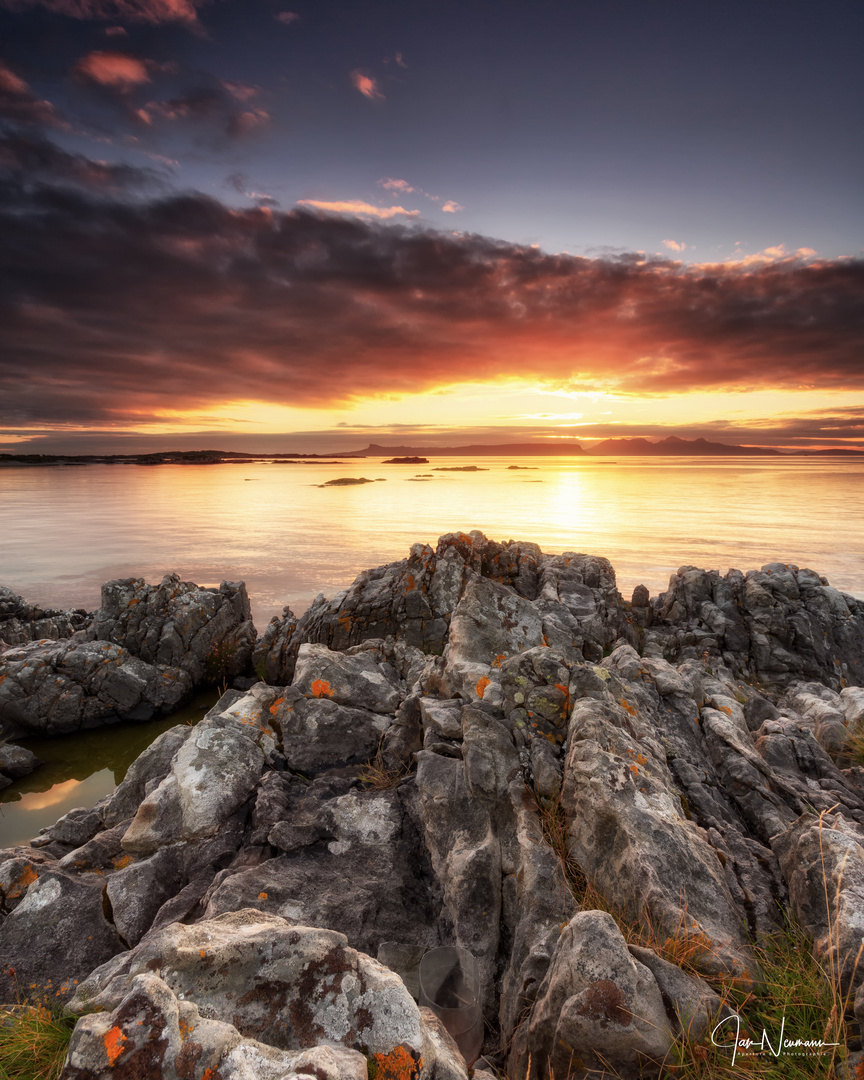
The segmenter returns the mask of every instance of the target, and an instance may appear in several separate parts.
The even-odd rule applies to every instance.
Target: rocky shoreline
[[[760,945],[793,919],[850,999],[847,1048],[855,1063],[864,1013],[864,964],[855,964],[864,935],[864,770],[857,762],[864,719],[864,603],[833,588],[815,572],[777,563],[744,574],[682,568],[654,599],[641,585],[625,602],[606,559],[578,554],[545,555],[532,543],[496,543],[475,532],[444,535],[435,548],[415,544],[406,560],[367,571],[335,598],[319,597],[299,619],[288,609],[257,637],[242,583],[206,590],[168,574],[156,587],[137,579],[107,583],[97,613],[41,611],[0,589],[0,719],[5,737],[60,732],[173,711],[198,685],[220,681],[227,690],[199,725],[172,727],[139,756],[116,791],[94,807],[75,809],[26,846],[0,851],[0,1002],[52,996],[80,1015],[62,1080],[115,1077],[227,1080],[305,1077],[465,1078],[468,1069],[443,1025],[411,996],[419,955],[442,944],[467,948],[478,961],[486,1036],[477,1077],[490,1065],[515,1077],[653,1076],[683,1036],[698,1043],[731,1005],[718,987],[761,985]],[[656,949],[626,935],[635,925],[652,927]],[[661,945],[685,941],[687,961],[671,962]]]

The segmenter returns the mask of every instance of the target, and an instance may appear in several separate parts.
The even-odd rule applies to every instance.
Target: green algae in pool
[[[216,702],[219,695],[215,688],[200,693],[185,707],[172,715],[141,723],[127,722],[49,738],[14,739],[34,753],[45,763],[33,772],[0,791],[0,849],[26,843],[44,827],[49,826],[74,807],[89,807],[108,794],[121,782],[131,764],[161,733],[178,724],[196,724]]]

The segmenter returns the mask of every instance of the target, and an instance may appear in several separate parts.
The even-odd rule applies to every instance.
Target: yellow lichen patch
[[[122,1053],[127,1039],[119,1026],[115,1025],[104,1035],[103,1039],[109,1064],[112,1068]]]
[[[129,853],[125,853],[116,857],[111,861],[115,869],[122,869],[130,865],[134,860],[134,856]]]
[[[313,696],[317,698],[326,697],[332,697],[334,692],[327,680],[317,679],[312,682],[311,688]]]
[[[626,699],[623,698],[618,700],[619,705],[625,709],[630,715],[636,716],[637,712],[636,708],[627,702]]]
[[[284,697],[280,697],[271,705],[269,710],[271,714],[275,716],[279,706],[284,703]]]
[[[393,1049],[389,1054],[375,1053],[371,1055],[374,1068],[375,1080],[415,1080],[419,1076],[423,1063],[422,1057],[415,1060],[409,1048],[402,1044]]]
[[[17,899],[24,895],[24,894],[32,883],[37,880],[37,874],[35,868],[29,864],[13,882],[7,894],[7,899]]]
[[[490,679],[486,676],[482,676],[475,685],[475,691],[479,699],[482,699],[486,689],[490,684]]]

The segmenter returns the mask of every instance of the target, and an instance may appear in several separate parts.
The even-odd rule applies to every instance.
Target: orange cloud
[[[379,181],[379,185],[388,190],[399,191],[405,193],[411,193],[416,190],[406,181],[402,179],[385,178]]]
[[[377,207],[373,205],[359,200],[337,201],[331,202],[316,200],[300,200],[298,205],[311,207],[316,209],[334,213],[344,213],[376,218],[380,220],[388,220],[397,216],[414,217],[420,217],[420,210],[408,210],[400,206],[386,207]]]
[[[453,200],[447,200],[441,208],[443,212],[454,213],[466,208]]]
[[[378,88],[376,80],[355,70],[350,73],[350,77],[353,85],[367,98],[371,100],[378,99],[383,99],[385,96]]]
[[[670,239],[666,239],[662,241],[663,245],[669,249],[677,252],[681,252],[685,250],[687,246],[685,243],[680,242]]]
[[[111,51],[94,51],[79,60],[73,69],[74,73],[96,84],[118,90],[124,91],[136,86],[150,82],[151,78],[147,62],[123,53]]]
[[[132,414],[218,409],[226,401],[291,401],[295,407],[343,404],[380,395],[416,394],[446,386],[520,379],[554,390],[664,396],[695,391],[776,389],[842,392],[864,389],[864,261],[784,257],[752,266],[729,264],[694,266],[636,253],[591,259],[552,253],[473,234],[454,234],[387,223],[419,214],[401,206],[379,207],[357,200],[309,200],[292,212],[230,206],[195,192],[116,201],[131,184],[147,179],[128,169],[121,175],[20,137],[0,141],[7,182],[0,204],[0,269],[4,283],[4,348],[0,354],[0,423],[9,427],[127,425]]]
[[[299,14],[289,11],[282,11],[273,16],[275,19],[285,25],[290,25],[300,18]]]
[[[184,22],[188,24],[197,24],[197,8],[203,6],[208,0],[0,0],[0,6],[15,10],[27,9],[41,6],[55,13],[82,20],[124,20],[154,24],[174,22]]]

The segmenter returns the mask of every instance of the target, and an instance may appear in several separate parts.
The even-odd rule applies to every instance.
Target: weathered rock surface
[[[722,1006],[709,981],[721,977],[756,983],[762,976],[750,942],[780,929],[788,909],[854,992],[864,981],[864,964],[854,964],[864,929],[864,771],[852,758],[864,721],[864,605],[834,590],[813,572],[774,564],[746,575],[681,569],[661,596],[621,599],[608,561],[583,554],[545,555],[532,543],[492,543],[479,533],[456,533],[412,549],[409,559],[367,572],[331,602],[320,597],[303,617],[274,620],[254,651],[261,683],[226,693],[197,727],[173,727],[141,754],[110,799],[69,812],[28,848],[0,852],[0,952],[32,982],[73,985],[104,961],[83,986],[105,1011],[80,1019],[65,1080],[118,1075],[257,1077],[366,1076],[367,1060],[399,1075],[463,1079],[466,1068],[440,1026],[423,1017],[400,981],[366,956],[415,957],[438,945],[461,945],[478,959],[487,1059],[519,1076],[588,1078],[606,1062],[624,1079],[654,1073],[681,1031],[703,1037]],[[235,656],[251,645],[243,589],[199,590],[168,577],[159,587],[112,582],[96,624],[112,641],[32,643],[17,648],[128,650],[114,667],[165,663],[191,685],[214,642],[236,642]],[[59,920],[91,945],[65,959],[26,952],[25,941],[51,939]],[[26,709],[61,708],[44,691],[54,673],[32,681]],[[687,971],[671,962],[664,941],[678,942],[689,955]],[[600,912],[580,882],[589,882],[616,915]],[[209,623],[182,624],[187,610],[210,612]],[[624,927],[643,926],[642,944],[626,944]]]
[[[95,614],[88,632],[89,639],[112,642],[121,645],[133,655],[150,664],[178,668],[187,673],[195,685],[232,678],[248,669],[256,636],[245,584],[223,581],[219,588],[204,588],[188,582],[181,582],[177,574],[167,574],[158,586],[148,585],[141,579],[116,580],[103,585],[101,607]]]
[[[29,774],[42,763],[36,755],[26,748],[10,743],[0,743],[0,788],[6,786],[14,780]]]
[[[43,639],[62,639],[86,628],[92,616],[82,609],[67,610],[45,609],[28,602],[7,587],[0,585],[0,652],[4,647],[19,645]]]
[[[0,658],[0,725],[7,734],[56,734],[92,727],[123,718],[145,720],[157,713],[165,713],[175,710],[192,689],[191,678],[180,669],[149,664],[135,657],[119,645],[104,642],[69,639],[60,641],[38,641],[8,649]]]
[[[328,1047],[331,1055],[321,1054],[324,1076],[354,1076],[370,1061],[391,1076],[436,1077],[436,1048],[417,1006],[396,974],[348,946],[344,935],[330,930],[309,928],[248,908],[188,926],[173,924],[94,972],[79,988],[71,1008],[104,1010],[79,1022],[65,1075],[68,1080],[111,1074],[111,1067],[137,1068],[139,1076],[201,1075],[192,1068],[220,1069],[225,1057],[263,1058],[260,1075],[274,1078],[307,1072],[316,1064],[315,1047]],[[240,1075],[233,1061],[223,1074]],[[307,1051],[302,1063],[297,1052]]]
[[[143,720],[175,710],[197,685],[231,680],[249,669],[256,634],[244,585],[224,581],[218,589],[201,588],[167,574],[158,586],[149,586],[141,579],[117,580],[102,586],[102,607],[92,616],[28,622],[30,637],[16,629],[11,636],[24,641],[0,653],[0,734],[58,734],[126,719]],[[35,639],[35,627],[58,631],[49,638]],[[5,594],[0,593],[0,615]]]

